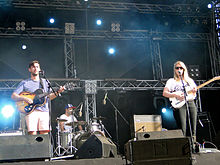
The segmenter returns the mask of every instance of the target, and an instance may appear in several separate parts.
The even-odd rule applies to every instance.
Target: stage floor
[[[48,165],[70,165],[74,164],[81,165],[126,165],[126,160],[120,157],[116,158],[104,158],[86,159],[82,159],[62,158],[57,158],[50,160],[32,161],[34,160],[24,160],[8,162],[3,162],[0,164],[5,165]],[[212,153],[200,153],[194,154],[192,155],[193,161],[192,165],[219,165],[220,159],[220,152],[214,152]],[[146,163],[150,165],[152,164],[150,163]]]

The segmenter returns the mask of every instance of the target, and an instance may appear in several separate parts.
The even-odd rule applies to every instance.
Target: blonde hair
[[[189,77],[188,70],[185,64],[181,61],[178,61],[174,63],[174,68],[173,66],[174,74],[174,79],[177,80],[178,78],[178,76],[175,70],[177,69],[175,69],[177,64],[181,65],[181,66],[183,69],[183,80],[184,80],[189,83],[191,83],[193,80]]]

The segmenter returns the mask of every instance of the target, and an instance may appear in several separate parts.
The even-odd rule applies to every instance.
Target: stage
[[[51,160],[48,159],[39,161],[40,160],[24,160],[8,162],[3,162],[0,164],[7,165],[11,164],[16,165],[30,165],[28,164],[43,165],[68,165],[74,164],[81,165],[95,165],[99,164],[104,165],[124,165],[126,164],[126,160],[123,158],[119,156],[116,158],[104,158],[84,159],[80,159],[64,158],[66,157],[60,158],[51,158]],[[210,164],[211,165],[215,165],[219,164],[220,160],[220,152],[210,152],[206,153],[200,153],[192,154],[192,164],[195,165],[206,165]],[[145,164],[154,165],[157,160],[156,160],[153,162],[143,163]],[[163,161],[159,161],[161,165],[164,164]],[[127,164],[130,164],[130,162],[127,162]],[[169,162],[167,165],[171,165]],[[157,165],[159,165],[158,162]]]

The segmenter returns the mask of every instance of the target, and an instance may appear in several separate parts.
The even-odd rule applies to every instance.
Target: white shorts
[[[33,112],[25,116],[25,118],[27,126],[28,132],[33,131],[49,131],[49,112],[44,112],[36,110],[33,111]]]

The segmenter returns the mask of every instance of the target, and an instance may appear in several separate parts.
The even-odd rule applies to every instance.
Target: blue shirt
[[[50,91],[48,87],[48,84],[45,79],[42,79],[42,81],[44,88],[42,87],[40,83],[40,81],[35,81],[29,78],[29,79],[24,80],[20,82],[16,90],[13,91],[17,94],[20,94],[22,92],[28,92],[32,93],[36,91],[36,90],[41,88],[41,89],[43,88],[43,92],[49,93]],[[49,99],[48,97],[44,98],[46,99],[46,103],[42,106],[36,106],[35,109],[42,111],[43,111],[47,112],[49,109],[48,105]]]

